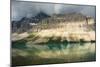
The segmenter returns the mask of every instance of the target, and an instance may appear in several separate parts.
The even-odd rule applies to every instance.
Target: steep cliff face
[[[22,32],[20,33],[25,32],[26,32],[33,28],[33,31],[37,29],[39,29],[36,31],[38,31],[42,29],[48,29],[52,28],[61,27],[62,26],[63,28],[63,24],[68,26],[69,28],[69,26],[73,26],[73,24],[76,24],[74,26],[77,27],[77,25],[83,26],[81,25],[86,26],[88,25],[86,24],[91,25],[95,24],[94,23],[94,19],[90,17],[87,17],[81,14],[76,13],[64,14],[55,14],[51,16],[48,15],[44,13],[41,12],[34,17],[28,18],[24,17],[19,21],[12,21],[12,32]],[[69,22],[69,25],[68,24]],[[59,25],[60,24],[62,25]]]
[[[51,29],[55,29],[59,31],[61,29],[64,31],[70,32],[68,31],[72,32],[79,31],[92,31],[96,29],[94,29],[95,27],[94,23],[95,25],[95,23],[93,18],[84,16],[81,14],[75,14],[77,13],[73,14],[59,15],[59,14],[51,16],[51,17],[44,19],[40,21],[38,21],[40,22],[36,24],[38,25],[34,25],[32,31],[34,31],[34,30],[38,32],[40,32],[42,30]]]
[[[13,25],[12,30],[16,32],[29,32],[33,33],[33,32],[37,33],[36,37],[39,37],[39,40],[36,41],[42,40],[41,41],[47,37],[61,37],[61,40],[76,41],[83,40],[88,41],[95,40],[95,25],[94,25],[95,23],[93,18],[84,16],[85,15],[74,13],[62,15],[58,14],[55,14],[51,16],[49,16],[43,13],[39,13],[36,17],[32,18],[24,18],[19,22],[12,22]]]

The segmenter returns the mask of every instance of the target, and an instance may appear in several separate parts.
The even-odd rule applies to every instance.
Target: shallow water
[[[13,58],[12,59],[12,65],[28,65],[41,64],[45,64],[58,63],[62,63],[77,62],[81,62],[85,61],[83,62],[90,61],[95,61],[96,59],[95,44],[96,43],[62,43],[52,44],[54,43],[50,44],[43,44],[41,45],[37,44],[37,45],[30,43],[24,43],[26,44],[21,45],[23,44],[18,45],[17,43],[17,45],[11,44],[13,45],[12,54]]]

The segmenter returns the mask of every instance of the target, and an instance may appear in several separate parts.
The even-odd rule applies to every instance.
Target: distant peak
[[[50,17],[49,15],[43,12],[39,12],[35,17],[35,18],[40,19],[42,19]]]
[[[39,16],[47,16],[48,18],[49,15],[43,12],[40,12],[36,15]]]

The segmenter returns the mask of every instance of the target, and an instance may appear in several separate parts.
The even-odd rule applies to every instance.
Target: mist
[[[72,12],[78,13],[82,13],[84,15],[92,17],[95,19],[95,6],[83,5],[78,5],[64,4],[60,4],[46,3],[32,2],[18,1],[13,1],[15,0],[12,1],[11,10],[11,20],[19,20],[24,17],[33,17],[37,15],[38,13],[42,11],[43,12],[49,15],[56,14],[61,14],[74,13]]]

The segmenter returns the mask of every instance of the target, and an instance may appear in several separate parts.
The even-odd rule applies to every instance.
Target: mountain
[[[59,19],[61,19],[67,21],[72,22],[75,21],[73,22],[77,21],[75,22],[80,21],[84,21],[86,18],[87,17],[80,13],[69,13],[67,14],[55,14],[51,17],[54,18],[56,19],[54,20]]]
[[[43,19],[50,17],[50,16],[43,12],[41,12],[39,13],[34,17],[40,20]]]
[[[75,13],[63,14],[54,14],[51,16],[50,16],[43,12],[41,12],[36,15],[36,16],[28,18],[27,17],[23,17],[20,21],[12,21],[12,32],[17,32],[21,33],[22,32],[26,32],[31,31],[29,30],[33,28],[35,30],[36,29],[40,29],[55,28],[59,26],[56,26],[60,23],[64,23],[64,24],[73,22],[76,23],[74,22],[83,23],[83,21],[86,21],[86,24],[89,18],[91,20],[93,18],[85,16],[79,13]]]
[[[23,17],[21,20],[17,21],[12,21],[12,32],[20,32],[18,33],[24,32],[30,29],[31,28],[33,27],[29,24],[33,24],[32,23],[35,25],[37,23],[42,20],[46,18],[51,17],[43,12],[41,12],[39,13],[34,17],[26,18],[28,17]],[[35,23],[35,24],[34,24],[34,23]]]

